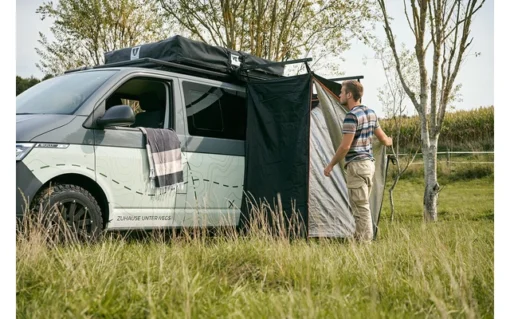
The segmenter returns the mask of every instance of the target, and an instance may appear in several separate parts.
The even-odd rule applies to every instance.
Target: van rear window
[[[16,114],[73,114],[90,96],[94,92],[117,71],[113,70],[98,70],[96,71],[80,72],[67,74],[46,80],[36,85],[25,91],[16,97]]]
[[[246,92],[202,84],[189,82],[183,82],[183,86],[185,98],[189,134],[196,136],[211,137],[240,140],[245,140],[247,111],[246,110]]]

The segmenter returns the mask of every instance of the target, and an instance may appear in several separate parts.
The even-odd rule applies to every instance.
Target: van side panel
[[[108,129],[97,132],[96,143],[97,175],[98,183],[109,184],[113,195],[111,199],[110,207],[112,207],[108,229],[122,229],[139,228],[143,229],[175,226],[174,215],[178,193],[186,193],[182,190],[176,189],[163,192],[151,186],[149,175],[149,164],[143,134],[137,129]]]
[[[187,160],[188,174],[188,193],[186,199],[186,206],[183,211],[179,210],[176,213],[175,219],[179,226],[217,226],[236,225],[239,219],[242,196],[244,176],[244,156],[238,156],[213,154],[193,152],[187,152],[182,155]]]
[[[23,163],[38,181],[43,185],[55,177],[66,174],[81,174],[95,181],[95,172],[94,149],[93,145],[78,145],[72,144],[64,148],[50,148],[36,147],[23,159]]]
[[[186,136],[185,151],[182,158],[187,161],[188,189],[186,200],[186,206],[184,210],[176,210],[175,220],[177,226],[232,226],[238,224],[243,191],[244,173],[244,163],[245,143],[241,140],[203,136],[199,135],[206,132],[202,129],[197,135],[190,135],[190,116],[194,116],[222,96],[221,90],[227,90],[232,94],[244,94],[245,89],[239,86],[213,80],[184,78],[179,80],[180,95],[182,103],[182,121]],[[201,92],[192,97],[189,90],[197,89]],[[200,86],[206,87],[200,91]],[[213,97],[209,94],[219,94]]]

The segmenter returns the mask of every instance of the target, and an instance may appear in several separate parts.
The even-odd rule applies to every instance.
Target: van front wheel
[[[65,221],[66,229],[70,230],[72,234],[76,234],[80,238],[97,239],[103,228],[103,223],[101,210],[96,199],[85,189],[79,186],[68,184],[60,184],[51,186],[44,190],[34,201],[36,211],[42,211],[47,218],[51,221],[51,225],[62,225]],[[58,232],[61,237],[63,229],[59,227]]]

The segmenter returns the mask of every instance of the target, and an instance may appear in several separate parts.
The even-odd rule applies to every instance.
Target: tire
[[[68,184],[58,184],[47,188],[40,193],[34,200],[34,204],[33,209],[43,213],[50,225],[57,225],[61,226],[64,221],[67,226],[66,228],[58,227],[58,236],[62,238],[66,239],[66,233],[62,230],[67,229],[71,231],[71,236],[76,235],[78,239],[97,239],[103,230],[103,222],[101,209],[96,199],[85,189],[79,186]]]

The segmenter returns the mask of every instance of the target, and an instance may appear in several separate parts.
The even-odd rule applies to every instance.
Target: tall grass
[[[231,229],[225,229],[213,236],[201,229],[169,234],[157,231],[139,238],[113,233],[96,242],[69,241],[65,244],[54,239],[44,227],[26,225],[31,231],[18,233],[16,246],[17,316],[21,318],[297,318],[392,318],[433,317],[492,318],[494,309],[493,220],[484,217],[492,208],[491,200],[480,201],[474,210],[462,211],[462,197],[471,198],[475,192],[491,199],[491,180],[457,183],[462,192],[442,195],[448,204],[444,209],[456,218],[444,218],[435,224],[425,224],[416,219],[414,201],[408,203],[402,199],[420,195],[422,186],[405,180],[399,187],[408,192],[397,198],[399,213],[396,222],[390,224],[386,218],[387,210],[385,206],[377,240],[369,245],[360,245],[350,241],[290,239],[286,233],[268,235],[267,228],[254,226],[246,236],[239,236]]]

